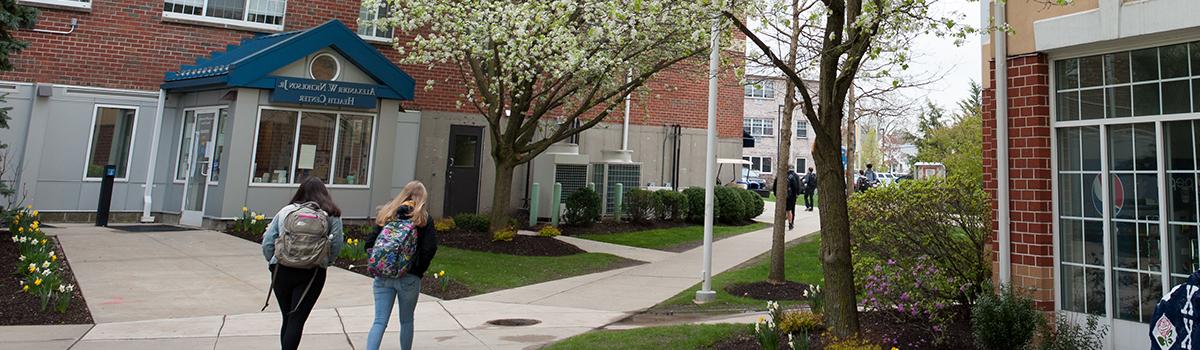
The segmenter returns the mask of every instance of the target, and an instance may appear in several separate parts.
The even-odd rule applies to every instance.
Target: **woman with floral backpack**
[[[367,349],[375,350],[379,348],[395,302],[399,302],[400,341],[401,349],[412,350],[414,327],[414,313],[421,287],[421,280],[437,250],[437,241],[430,216],[427,211],[427,194],[425,186],[420,181],[410,181],[399,195],[381,208],[377,214],[375,231],[367,239],[366,248],[370,250],[367,270],[374,278],[373,286],[375,303],[375,318],[367,340]]]

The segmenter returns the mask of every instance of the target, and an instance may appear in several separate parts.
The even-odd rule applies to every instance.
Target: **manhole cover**
[[[541,321],[532,319],[498,319],[485,322],[492,325],[501,326],[508,326],[512,327],[527,326],[535,325],[541,323]]]

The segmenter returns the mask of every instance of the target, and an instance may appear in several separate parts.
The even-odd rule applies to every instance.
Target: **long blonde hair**
[[[398,195],[388,203],[380,208],[377,214],[376,225],[383,226],[396,218],[396,212],[401,206],[406,204],[412,206],[411,219],[414,225],[420,227],[424,227],[427,223],[427,192],[425,186],[419,181],[414,180],[408,183]]]

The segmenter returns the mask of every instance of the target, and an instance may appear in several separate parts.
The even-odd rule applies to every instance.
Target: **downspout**
[[[625,106],[624,113],[622,135],[622,142],[621,151],[627,151],[628,149],[629,124],[631,108],[631,94],[627,94],[624,99]],[[626,82],[627,86],[631,82],[632,76],[632,68],[627,73]]]
[[[993,30],[994,63],[995,97],[997,177],[998,225],[998,238],[1000,249],[999,266],[1000,270],[999,275],[1001,284],[1011,284],[1011,235],[1010,231],[1009,174],[1007,79],[1007,50],[1006,46],[1007,32],[1003,30]],[[1006,23],[1004,2],[996,0],[994,4],[994,24],[998,27]]]
[[[152,196],[156,163],[161,133],[161,126],[164,113],[166,94],[166,90],[160,89],[156,109],[156,113],[152,130],[153,130],[146,179],[144,186],[142,215],[140,221],[145,223],[154,222],[155,218],[150,215],[153,201]]]

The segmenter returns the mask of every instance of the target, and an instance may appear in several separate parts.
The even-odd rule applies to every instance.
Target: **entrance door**
[[[185,112],[185,123],[184,130],[191,130],[191,136],[183,138],[190,143],[187,147],[189,157],[183,162],[187,166],[180,224],[182,225],[200,227],[202,223],[210,176],[213,168],[213,155],[216,148],[216,143],[212,142],[217,128],[217,109],[208,109]]]
[[[460,213],[475,213],[478,207],[482,127],[453,125],[450,132],[449,143],[449,154],[446,172],[444,215],[450,216]]]

